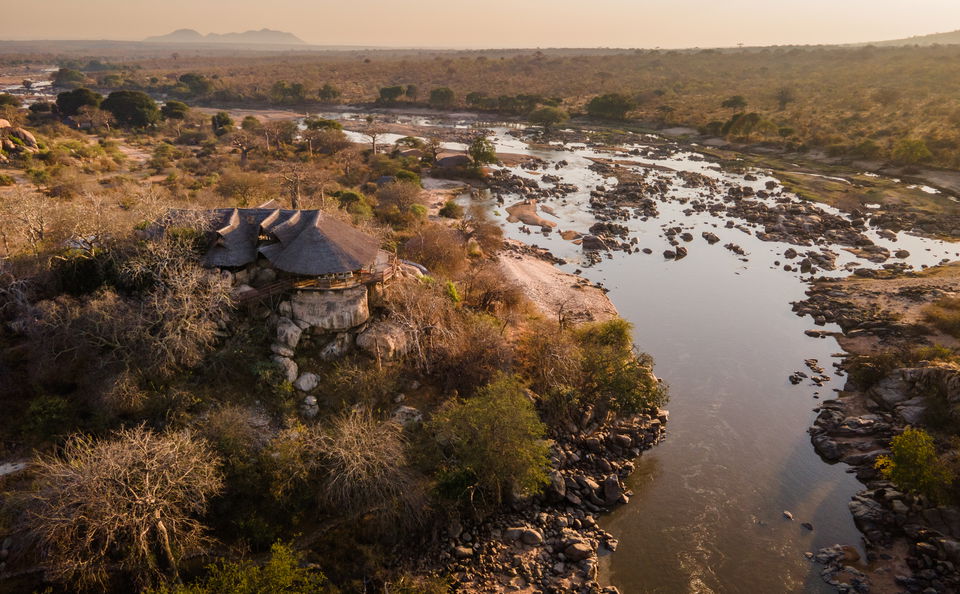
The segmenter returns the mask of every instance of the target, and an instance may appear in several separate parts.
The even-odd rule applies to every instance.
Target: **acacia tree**
[[[39,486],[30,515],[29,529],[43,553],[43,564],[50,578],[84,587],[105,587],[113,566],[131,577],[141,588],[166,579],[178,580],[178,562],[185,555],[199,550],[204,541],[205,528],[198,519],[206,509],[209,499],[222,489],[222,481],[216,456],[202,441],[195,440],[187,431],[159,434],[138,427],[119,431],[111,439],[99,440],[80,435],[68,441],[60,454],[39,458],[34,467]]]
[[[491,141],[485,136],[479,135],[470,144],[467,151],[475,167],[479,167],[483,165],[496,163],[498,160],[495,147]]]
[[[552,127],[568,120],[569,116],[566,112],[558,108],[550,106],[545,106],[530,113],[528,117],[532,123],[543,126],[544,130],[549,132]]]

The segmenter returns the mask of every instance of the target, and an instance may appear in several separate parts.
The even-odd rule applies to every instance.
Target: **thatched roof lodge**
[[[256,208],[232,208],[216,209],[209,212],[208,233],[209,245],[203,263],[209,267],[233,271],[240,277],[240,271],[254,272],[270,269],[270,283],[252,282],[258,293],[272,293],[292,288],[307,290],[328,290],[381,283],[393,275],[396,260],[393,255],[380,249],[378,240],[347,223],[329,216],[318,210],[296,210],[275,208],[266,205]],[[249,274],[251,282],[255,274]]]

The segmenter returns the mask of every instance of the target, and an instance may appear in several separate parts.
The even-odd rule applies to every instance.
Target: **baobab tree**
[[[371,117],[367,121],[367,125],[363,128],[362,133],[370,139],[371,143],[372,153],[377,154],[377,139],[381,137],[388,132],[388,129]]]

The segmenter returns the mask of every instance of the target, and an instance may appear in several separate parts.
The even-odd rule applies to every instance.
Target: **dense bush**
[[[300,593],[333,594],[337,591],[319,570],[303,566],[302,556],[290,545],[277,542],[271,547],[270,558],[261,566],[250,561],[221,561],[207,567],[208,576],[200,580],[186,585],[167,585],[155,590],[151,590],[149,594],[235,594]]]
[[[477,392],[476,396],[463,401],[448,402],[434,416],[428,427],[449,453],[440,471],[441,481],[447,480],[449,485],[466,483],[483,491],[498,501],[511,492],[537,492],[546,482],[549,464],[547,443],[543,440],[545,428],[538,417],[532,401],[527,396],[519,379],[515,376],[501,375]],[[451,493],[461,498],[467,496],[467,492]]]
[[[885,478],[891,481],[901,489],[927,496],[935,500],[942,500],[948,488],[955,478],[942,462],[937,454],[933,438],[923,429],[908,427],[902,433],[891,440],[889,456],[882,456],[877,459],[876,466]]]

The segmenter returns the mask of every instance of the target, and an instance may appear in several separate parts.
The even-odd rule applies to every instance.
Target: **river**
[[[626,593],[830,592],[820,579],[818,567],[806,559],[803,553],[839,543],[861,545],[846,504],[860,486],[844,465],[826,465],[812,449],[806,430],[812,423],[818,398],[828,399],[844,382],[833,370],[837,342],[804,335],[814,322],[793,315],[789,303],[803,298],[806,285],[799,275],[774,264],[790,245],[760,240],[738,229],[724,228],[725,220],[706,213],[686,216],[680,199],[699,196],[705,191],[674,185],[658,203],[659,217],[626,222],[641,248],[652,248],[653,254],[619,252],[587,267],[579,247],[554,234],[522,234],[519,225],[507,223],[504,208],[488,197],[489,211],[502,220],[507,236],[544,247],[569,262],[562,268],[603,284],[622,316],[634,324],[636,344],[656,359],[656,373],[670,384],[670,419],[666,441],[642,455],[627,486],[634,492],[630,502],[602,519],[601,525],[621,541],[617,553],[601,558],[601,579]],[[587,157],[605,156],[582,146],[572,151],[533,150],[497,126],[494,141],[500,151],[529,154],[552,164],[564,159],[569,165],[545,171],[579,187],[576,193],[547,202],[557,213],[558,228],[584,231],[595,221],[586,206],[591,188],[616,183],[589,170]],[[756,182],[722,169],[695,153],[678,147],[670,157],[642,157],[642,161],[706,175],[727,183],[759,189],[774,178],[755,170]],[[900,233],[895,243],[871,234],[867,234],[885,248],[910,250],[909,263],[932,265],[957,255],[952,245]],[[669,247],[662,225],[687,227],[695,238],[683,260],[666,260],[659,254]],[[792,386],[787,378],[815,357],[833,379],[821,388],[808,382]],[[722,247],[732,241],[746,250],[746,260]],[[702,231],[713,231],[722,241],[711,246],[699,236]],[[839,267],[856,259],[838,246],[827,246],[840,253]],[[536,180],[540,175],[512,168],[516,174]],[[805,521],[814,525],[812,532],[801,526]],[[796,520],[788,520],[782,512],[790,511]],[[504,195],[507,206],[517,198]]]

